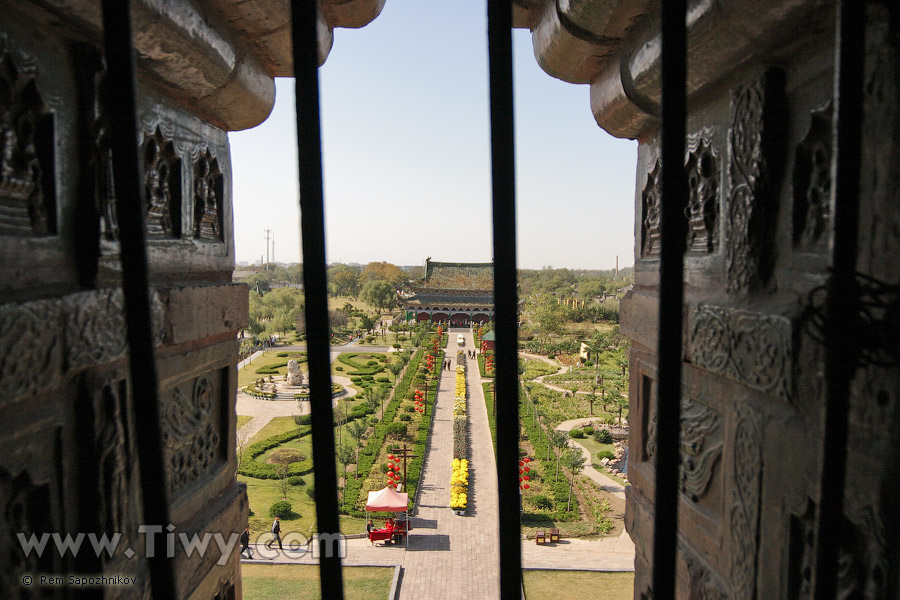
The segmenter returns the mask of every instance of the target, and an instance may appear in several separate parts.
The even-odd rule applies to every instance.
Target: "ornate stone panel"
[[[685,165],[689,187],[689,201],[686,213],[688,220],[688,237],[686,247],[687,253],[693,255],[712,254],[718,250],[719,218],[719,167],[718,154],[711,142],[712,132],[708,129],[688,137],[687,146],[688,153]]]
[[[798,144],[795,154],[793,177],[793,239],[796,248],[807,251],[824,252],[826,248],[827,238],[825,234],[830,221],[832,180],[831,168],[832,158],[832,105],[830,101],[826,106],[812,112],[809,128],[803,140]]]
[[[32,57],[12,50],[7,36],[0,34],[0,235],[13,236],[43,236],[56,234],[56,203],[54,181],[54,117],[38,88],[35,79],[36,63]]]
[[[194,237],[202,241],[221,242],[223,238],[223,229],[222,225],[223,213],[222,199],[224,195],[223,184],[224,179],[217,159],[207,150],[196,161],[194,167],[194,224],[193,233]]]
[[[811,600],[812,594],[813,572],[816,558],[815,554],[816,546],[816,505],[810,498],[806,498],[801,505],[790,511],[789,522],[787,592],[786,596],[787,600]]]
[[[109,137],[109,118],[108,113],[110,100],[105,70],[99,70],[94,74],[93,89],[93,101],[90,130],[92,135],[91,178],[93,185],[93,195],[95,207],[100,220],[100,236],[102,241],[113,242],[119,239],[116,205],[115,187],[113,174],[112,153]]]
[[[792,386],[791,372],[792,364],[792,332],[791,323],[787,318],[741,310],[701,304],[693,313],[689,322],[686,359],[696,365],[755,389],[785,399],[790,398]]]
[[[864,490],[851,490],[845,500],[845,517],[842,534],[842,545],[838,561],[838,590],[837,597],[850,599],[861,598],[877,600],[889,600],[896,597],[897,589],[895,572],[897,561],[896,538],[891,537],[885,523],[884,502],[895,502],[892,489],[890,499],[875,494],[867,496]]]
[[[687,396],[682,396],[681,405],[681,426],[680,443],[681,447],[680,490],[687,498],[696,503],[709,491],[711,482],[722,453],[723,444],[722,429],[722,420],[719,413],[705,404]],[[649,460],[654,460],[657,454],[656,441],[656,433],[658,425],[658,412],[654,406],[647,437],[646,448]]]
[[[222,398],[226,391],[223,380],[228,376],[221,370],[189,380],[161,394],[163,400],[160,407],[169,492],[175,493],[201,477],[219,461],[224,460],[221,443]]]
[[[658,159],[653,168],[647,175],[647,179],[641,195],[641,258],[659,258],[660,254],[661,230],[661,190],[660,185],[661,163]]]
[[[0,571],[0,598],[29,598],[38,596],[22,595],[22,576],[38,573],[50,574],[54,572],[53,556],[56,550],[47,549],[39,555],[35,550],[25,557],[17,536],[21,533],[28,539],[34,535],[40,538],[42,534],[57,531],[52,524],[51,492],[48,484],[37,484],[32,481],[30,474],[26,471],[17,474],[13,474],[0,467],[0,548],[0,563],[3,567]]]
[[[775,222],[778,210],[777,186],[778,172],[777,165],[783,151],[782,133],[777,123],[783,87],[783,76],[777,70],[771,70],[751,84],[736,89],[732,97],[729,151],[729,180],[730,190],[727,204],[725,233],[727,289],[730,293],[746,292],[763,286],[769,279],[774,261]]]
[[[762,472],[762,440],[759,416],[749,407],[742,405],[736,405],[736,423],[734,432],[732,461],[734,482],[731,491],[730,530],[730,581],[732,589],[732,597],[737,600],[749,600],[754,598],[756,589],[757,555],[759,540],[759,525]]]
[[[67,364],[69,368],[79,368],[112,360],[125,356],[127,345],[124,300],[124,295],[121,289],[109,289],[100,291],[78,293],[65,297],[63,301],[66,323]],[[152,320],[154,331],[154,340],[157,345],[163,342],[165,322],[165,308],[155,292],[151,297]]]
[[[180,155],[176,153],[175,144],[158,127],[152,135],[145,136],[143,144],[144,164],[144,181],[147,199],[147,235],[152,238],[180,238],[182,233],[181,220],[181,162]]]
[[[0,340],[3,350],[0,354],[0,379],[3,383],[3,393],[0,402],[16,399],[23,396],[36,394],[42,390],[60,385],[62,369],[62,342],[57,335],[61,316],[60,302],[53,299],[0,306]]]
[[[690,600],[727,600],[728,597],[723,588],[722,584],[710,569],[689,553],[685,552],[684,557],[688,576],[689,586],[689,596]]]

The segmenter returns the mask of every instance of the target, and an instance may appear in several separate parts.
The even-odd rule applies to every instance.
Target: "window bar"
[[[488,24],[493,214],[494,287],[497,367],[496,375],[497,435],[497,469],[499,498],[500,598],[520,598],[522,593],[521,581],[520,511],[521,507],[517,465],[519,442],[517,339],[517,285],[514,144],[512,38],[512,8],[510,0],[488,0]]]
[[[329,323],[327,304],[327,293],[324,210],[319,100],[317,26],[317,3],[309,0],[292,0],[291,7],[293,61],[295,81],[303,269],[309,374],[316,517],[319,534],[318,542],[321,593],[323,598],[343,598],[341,563],[339,552],[329,552],[335,544],[321,534],[339,534],[339,525],[330,366]]]
[[[836,34],[836,62],[835,85],[836,123],[834,143],[835,152],[834,227],[831,273],[827,286],[825,340],[825,375],[826,399],[822,465],[828,465],[822,470],[816,565],[815,599],[829,600],[837,597],[838,565],[843,529],[843,505],[847,462],[848,420],[850,389],[860,354],[860,342],[855,325],[857,320],[846,315],[860,315],[858,282],[856,276],[861,157],[861,127],[863,116],[863,78],[865,58],[865,2],[842,0],[838,2]]]
[[[667,0],[661,3],[662,69],[662,132],[661,147],[662,161],[661,250],[659,280],[658,390],[657,407],[658,414],[653,555],[653,597],[661,600],[675,598],[678,501],[678,479],[680,460],[680,425],[682,342],[684,256],[687,232],[685,213],[687,201],[687,183],[683,167],[686,124],[686,0]]]
[[[141,173],[141,162],[137,136],[138,115],[130,1],[102,0],[105,55],[108,82],[117,100],[109,104],[110,134],[121,253],[132,403],[135,423],[139,424],[136,433],[144,525],[166,528],[170,521],[159,410],[158,382],[154,348],[145,235],[145,204]],[[153,599],[176,598],[172,562],[159,552],[147,558]],[[149,533],[145,535],[157,537],[156,548],[162,548],[161,533]]]

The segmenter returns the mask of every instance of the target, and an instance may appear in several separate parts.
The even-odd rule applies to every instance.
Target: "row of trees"
[[[532,294],[553,294],[564,297],[576,297],[582,299],[591,299],[607,294],[618,294],[622,288],[632,282],[634,273],[633,267],[628,267],[620,270],[617,277],[615,270],[572,270],[564,268],[556,269],[548,267],[538,270],[519,270],[519,276],[520,294],[524,296]]]

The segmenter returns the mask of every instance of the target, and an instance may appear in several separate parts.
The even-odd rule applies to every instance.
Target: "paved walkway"
[[[593,466],[591,452],[586,448],[575,440],[569,438],[569,446],[580,450],[586,461],[582,472],[604,489],[625,501],[624,486],[604,473],[598,470]],[[573,428],[597,420],[597,417],[567,420],[559,424],[555,429],[561,431],[569,431]]]
[[[454,516],[449,507],[449,486],[453,445],[452,409],[455,386],[455,371],[443,371],[439,385],[432,432],[424,460],[419,499],[408,547],[396,546],[370,545],[366,539],[347,539],[347,554],[343,561],[347,565],[402,566],[399,599],[432,599],[495,598],[499,596],[499,550],[496,466],[481,382],[476,361],[469,359],[467,368],[470,470],[469,506],[465,516]],[[620,537],[589,540],[563,539],[559,543],[538,546],[532,541],[522,541],[522,567],[528,568],[621,571],[634,571],[634,545],[624,531]],[[277,552],[257,546],[254,562],[300,564],[317,564],[316,560],[304,548]],[[456,347],[452,337],[446,352],[455,368]],[[466,348],[471,349],[474,343],[470,333],[465,333]]]

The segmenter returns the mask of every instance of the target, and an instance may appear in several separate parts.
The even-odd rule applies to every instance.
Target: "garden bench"
[[[549,539],[550,543],[554,543],[559,542],[560,538],[559,529],[557,528],[554,528],[550,529],[550,535]]]
[[[536,532],[535,541],[537,545],[543,545],[547,543],[545,531],[541,530]]]

